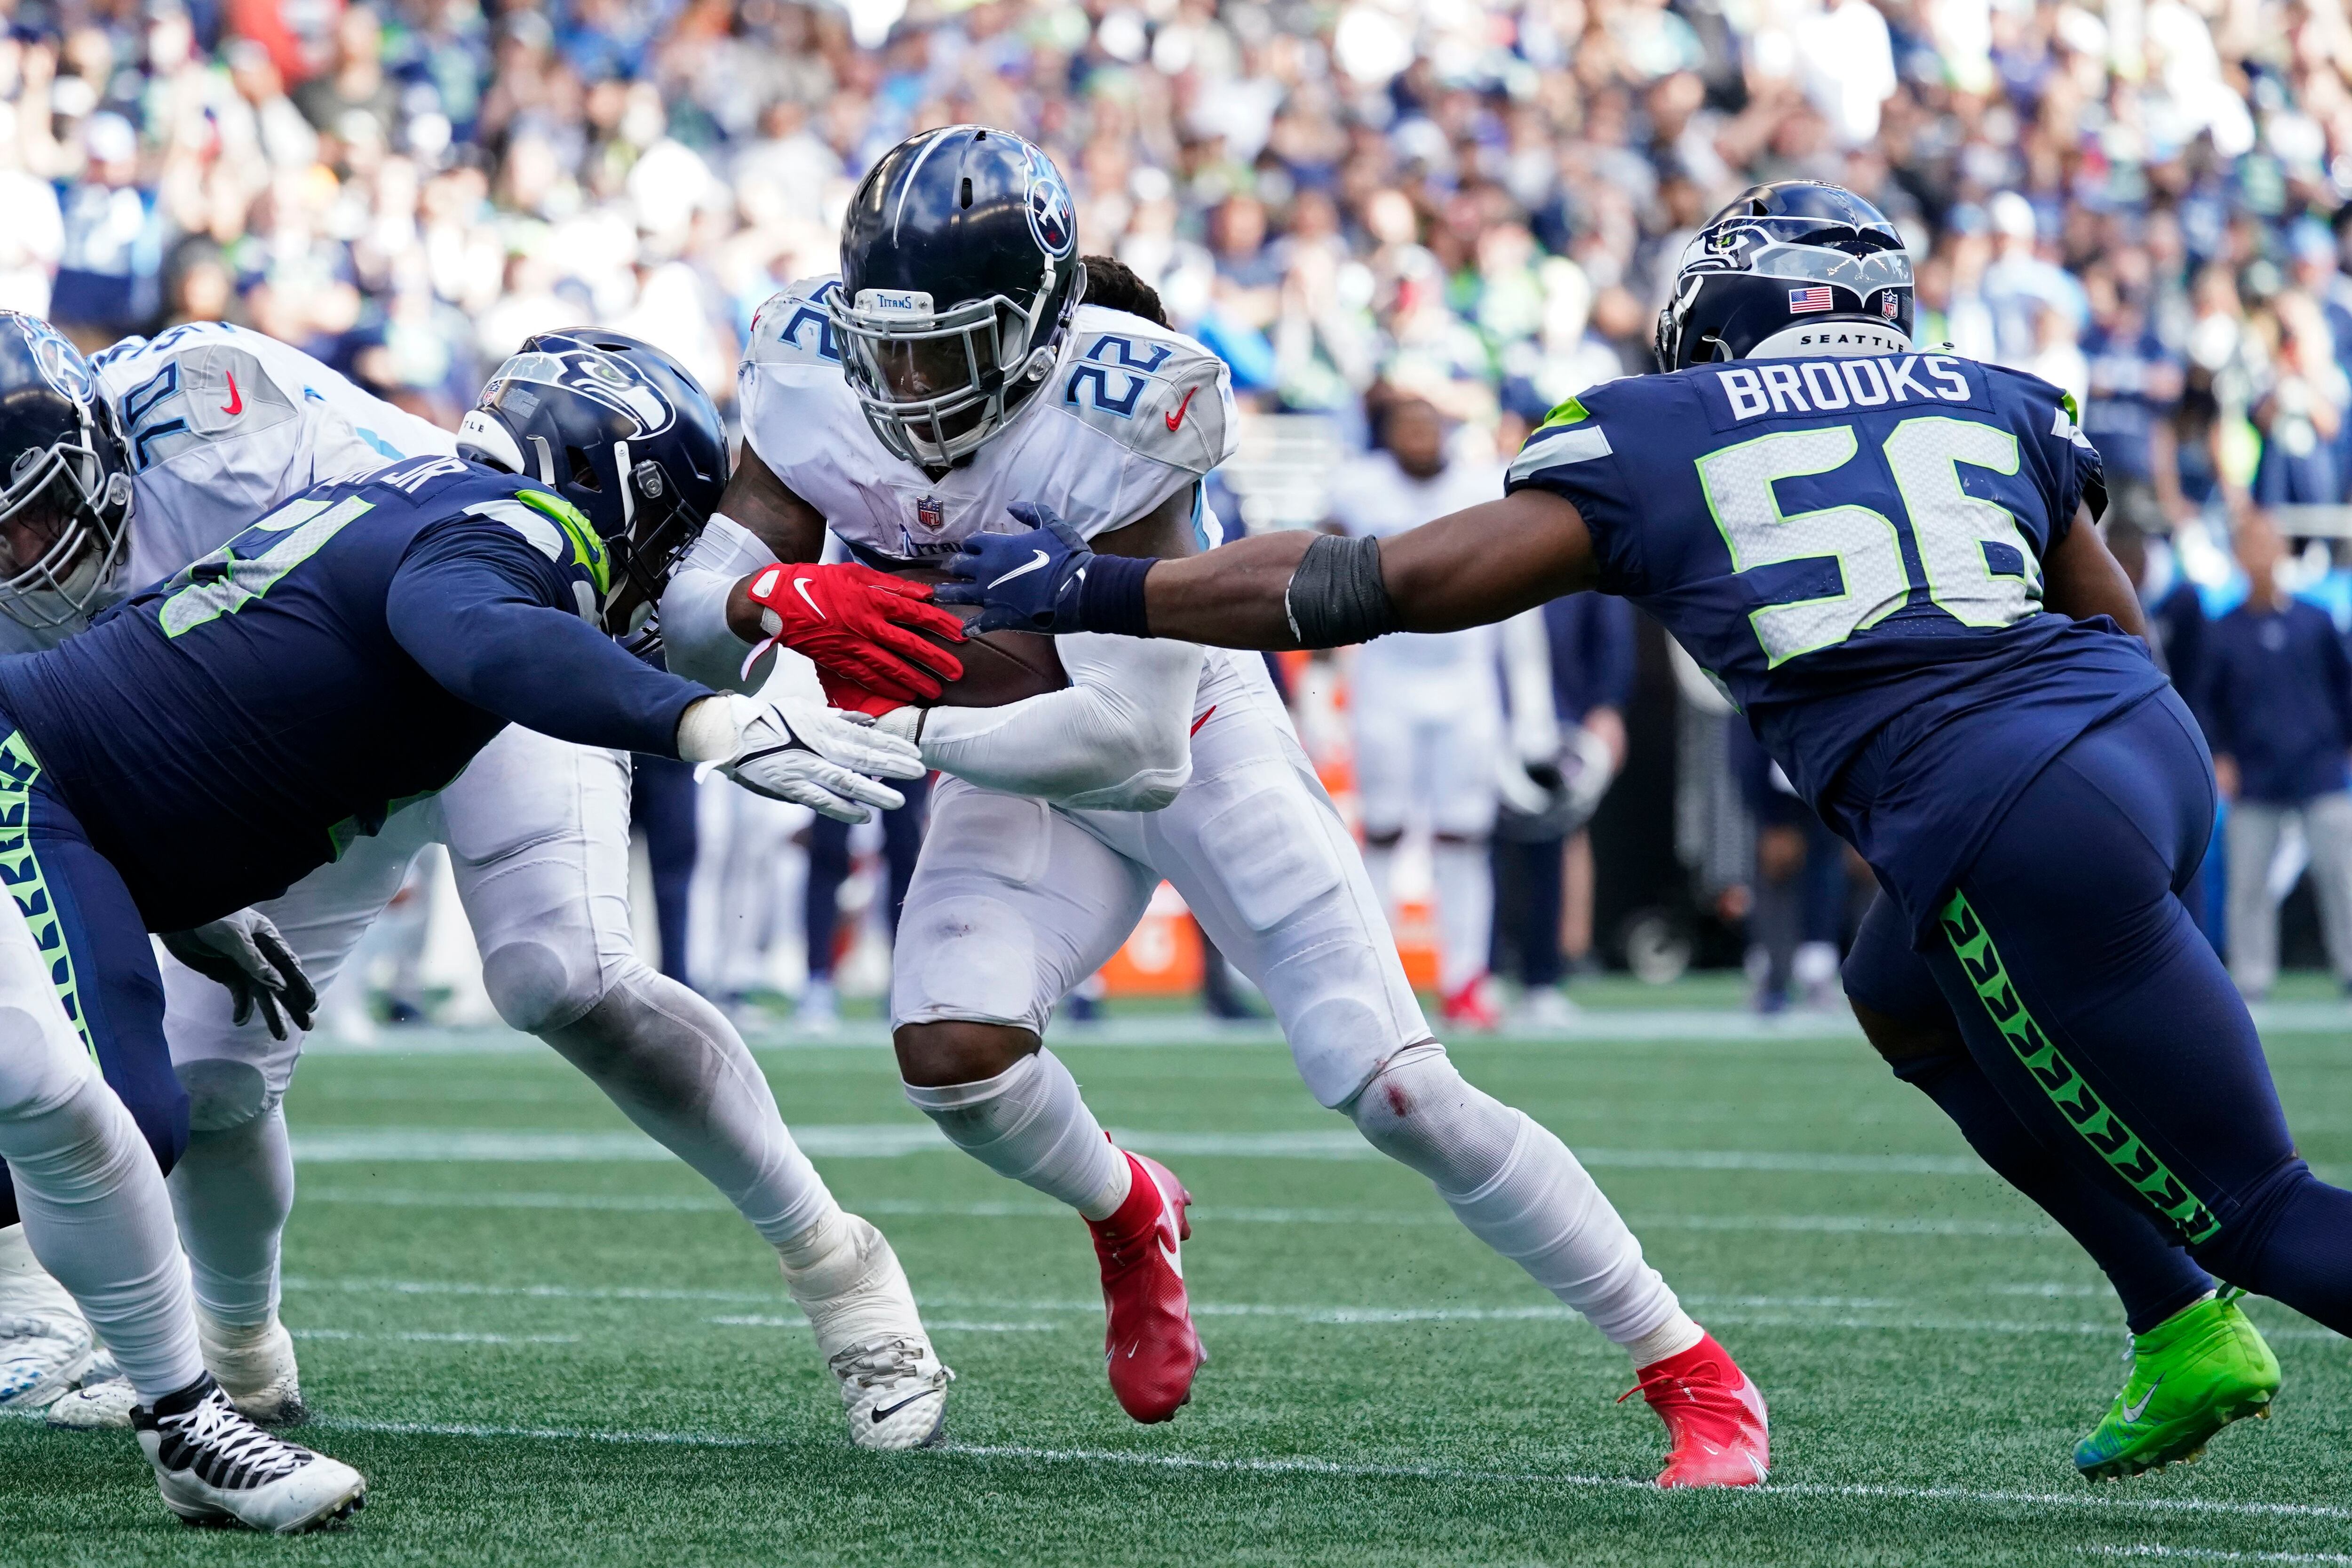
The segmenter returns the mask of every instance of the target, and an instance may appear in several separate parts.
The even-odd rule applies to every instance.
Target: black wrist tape
[[[1097,554],[1087,567],[1079,595],[1079,619],[1086,631],[1140,637],[1149,637],[1144,592],[1145,579],[1155,559]]]
[[[1328,534],[1311,542],[1286,589],[1286,608],[1293,633],[1303,648],[1326,648],[1363,643],[1403,628],[1381,578],[1379,541],[1370,538],[1352,539]]]

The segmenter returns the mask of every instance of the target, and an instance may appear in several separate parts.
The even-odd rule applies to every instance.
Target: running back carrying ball
[[[996,631],[973,635],[958,643],[922,628],[915,628],[924,639],[951,649],[962,662],[963,676],[945,683],[940,697],[918,705],[983,709],[1000,707],[1068,687],[1070,683],[1051,637],[1015,631]],[[929,585],[951,581],[942,569],[917,566],[898,574]],[[942,606],[969,623],[980,614],[979,606]]]

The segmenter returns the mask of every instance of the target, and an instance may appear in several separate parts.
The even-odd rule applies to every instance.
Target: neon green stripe
[[[1940,913],[1944,931],[1986,1010],[2026,1069],[2066,1120],[2103,1159],[2192,1244],[2207,1241],[2221,1227],[2213,1215],[2155,1155],[2069,1065],[2019,998],[1984,923],[1957,889]]]
[[[1574,424],[1587,419],[1591,415],[1578,397],[1571,396],[1549,411],[1538,428],[1547,428]]]
[[[520,488],[516,491],[517,499],[556,521],[563,530],[574,547],[574,563],[586,567],[600,596],[610,590],[610,563],[604,545],[589,519],[577,507],[562,497],[533,489]]]
[[[99,1057],[80,1006],[74,966],[38,858],[33,850],[28,829],[30,790],[42,767],[19,732],[12,731],[0,743],[0,880],[5,880],[26,922],[37,945],[48,958],[53,986],[65,1012],[95,1062]]]

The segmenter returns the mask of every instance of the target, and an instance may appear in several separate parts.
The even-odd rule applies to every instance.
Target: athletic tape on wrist
[[[1087,631],[1139,637],[1149,637],[1143,583],[1155,561],[1149,557],[1097,556],[1088,565],[1079,594],[1079,620]]]
[[[1403,628],[1382,581],[1378,540],[1324,535],[1310,542],[1285,592],[1285,606],[1293,636],[1302,648],[1323,648],[1356,645]]]

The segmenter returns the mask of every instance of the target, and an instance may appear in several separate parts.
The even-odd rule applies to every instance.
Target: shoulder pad
[[[1238,437],[1228,367],[1197,342],[1135,320],[1130,329],[1121,313],[1088,311],[1079,324],[1071,355],[1044,392],[1060,409],[1138,454],[1197,475],[1206,474],[1231,455]]]
[[[163,361],[149,377],[111,397],[134,469],[144,469],[206,444],[238,437],[299,418],[297,399],[278,386],[255,355],[230,342],[207,342]]]
[[[748,375],[751,366],[829,366],[838,370],[842,358],[838,340],[827,309],[828,297],[842,287],[837,275],[797,280],[769,299],[755,314],[741,373]]]

